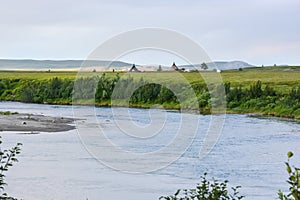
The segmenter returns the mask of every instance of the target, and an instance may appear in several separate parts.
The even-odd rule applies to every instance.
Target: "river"
[[[84,140],[81,133],[75,130],[62,133],[25,134],[13,132],[1,132],[4,147],[10,147],[19,142],[23,143],[21,154],[18,156],[19,160],[7,173],[7,183],[6,190],[9,195],[27,200],[74,199],[117,199],[144,200],[157,199],[162,195],[172,194],[179,188],[191,188],[199,181],[199,177],[205,172],[211,177],[221,180],[228,179],[230,186],[241,185],[241,194],[245,195],[247,199],[276,199],[278,189],[287,190],[288,186],[285,181],[287,177],[285,169],[286,153],[291,150],[296,154],[293,160],[295,165],[300,166],[300,124],[296,121],[274,118],[267,118],[230,114],[226,115],[222,131],[214,147],[206,157],[200,159],[198,155],[203,137],[202,133],[207,131],[211,116],[207,115],[183,114],[171,111],[165,112],[155,110],[155,119],[150,117],[149,109],[126,109],[127,115],[120,114],[124,108],[113,108],[118,114],[113,114],[111,108],[95,108],[95,115],[98,122],[111,140],[118,146],[122,146],[124,151],[145,154],[145,163],[158,163],[154,160],[147,160],[147,152],[157,151],[168,144],[168,140],[179,126],[185,126],[190,127],[194,126],[195,121],[189,119],[182,124],[178,123],[183,116],[198,118],[199,122],[194,139],[185,152],[176,160],[166,167],[162,163],[160,168],[143,173],[132,173],[135,166],[127,160],[121,159],[112,155],[111,159],[104,163],[87,151],[89,140]],[[0,111],[15,111],[21,113],[27,113],[66,117],[73,117],[73,111],[72,106],[30,104],[12,102],[0,102]],[[157,131],[162,134],[157,134],[142,140],[129,135],[120,135],[113,123],[115,118],[124,123],[134,122],[140,127],[145,127],[152,123],[163,123],[163,130]],[[83,112],[88,108],[84,106],[75,107]],[[125,170],[118,170],[117,166],[129,168]],[[107,162],[111,163],[114,168],[107,166]],[[177,157],[171,154],[163,156]]]

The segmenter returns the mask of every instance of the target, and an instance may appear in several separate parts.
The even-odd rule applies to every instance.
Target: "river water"
[[[112,155],[109,161],[114,166],[128,167],[128,170],[119,170],[99,161],[99,157],[86,150],[89,145],[94,145],[95,141],[83,140],[82,134],[75,130],[59,133],[24,134],[13,132],[1,132],[4,147],[10,147],[19,142],[23,143],[22,152],[19,156],[19,161],[7,173],[7,185],[6,190],[9,195],[27,200],[74,199],[141,199],[145,200],[157,199],[162,195],[172,194],[179,188],[191,188],[198,182],[200,177],[204,172],[208,172],[208,178],[213,177],[219,180],[229,180],[230,186],[242,185],[241,194],[245,195],[247,199],[275,199],[278,189],[287,190],[288,186],[285,181],[288,177],[285,170],[286,152],[291,151],[295,152],[294,164],[300,166],[300,122],[273,118],[262,118],[245,115],[227,115],[222,131],[214,147],[206,157],[199,159],[200,148],[211,117],[191,114],[182,114],[178,112],[164,112],[155,110],[155,119],[150,117],[151,111],[142,109],[126,109],[127,115],[120,114],[124,108],[115,108],[115,116],[110,108],[95,108],[95,115],[98,123],[115,145],[120,146],[127,152],[144,153],[145,157],[144,164],[149,162],[149,166],[154,163],[159,163],[155,160],[147,159],[147,152],[157,151],[161,148],[168,145],[168,140],[179,126],[193,127],[195,120],[185,121],[183,125],[178,123],[183,116],[191,117],[199,120],[196,134],[191,144],[179,158],[168,166],[142,173],[132,173],[135,166],[132,162]],[[0,102],[0,110],[65,117],[73,117],[73,112],[72,106],[27,104],[12,102]],[[164,123],[163,129],[156,135],[142,140],[133,136],[120,135],[113,122],[117,117],[118,122],[128,123],[132,121],[140,127],[145,127],[152,123]],[[75,107],[83,112],[88,108],[83,106]],[[169,152],[170,157],[177,157]]]

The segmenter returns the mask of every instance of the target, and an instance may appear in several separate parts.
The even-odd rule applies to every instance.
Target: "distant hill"
[[[132,64],[120,61],[114,61],[88,60],[87,61],[83,60],[32,60],[28,59],[20,60],[0,59],[0,70],[50,70],[48,69],[55,70],[75,70],[83,67],[88,70],[92,70],[95,69],[100,71],[108,69],[104,68],[109,65],[110,70],[113,69],[119,70],[126,71],[131,68]],[[243,68],[249,67],[253,67],[253,65],[247,63],[242,61],[238,61],[224,62],[219,61],[217,62],[206,63],[208,67],[208,70],[217,69],[225,70]],[[136,65],[139,70],[144,71],[156,71],[158,68],[158,66],[146,66]],[[199,69],[201,68],[201,64],[196,64],[194,65],[181,65],[177,67],[181,68],[192,69],[195,67]],[[162,66],[164,71],[168,70],[172,70],[170,66]]]
[[[110,64],[110,67],[113,68],[113,67],[117,68],[126,66],[130,68],[131,64],[125,62],[117,61],[107,61],[87,60],[88,61],[82,60],[27,60],[29,59],[23,60],[18,60],[0,59],[0,70],[14,70],[19,69],[19,70],[23,69],[28,70],[35,70],[62,69],[77,69],[81,67],[81,66],[88,67],[102,67],[106,66]]]
[[[242,61],[232,61],[228,62],[224,61],[218,61],[214,62],[206,63],[208,67],[208,69],[216,69],[225,70],[236,69],[241,68],[252,67],[254,66],[250,64]],[[181,65],[180,68],[197,68],[197,69],[201,68],[201,64],[196,64],[194,65]]]

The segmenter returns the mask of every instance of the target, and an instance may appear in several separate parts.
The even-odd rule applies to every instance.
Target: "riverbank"
[[[268,113],[260,111],[247,111],[239,109],[228,109],[227,107],[227,110],[214,110],[214,114],[240,114],[254,116],[258,117],[275,118],[300,121],[300,116],[286,115],[282,115],[274,113]],[[190,113],[195,114],[208,115],[212,114],[211,110],[207,109],[208,110],[190,109],[185,109],[181,110],[179,105],[173,106],[173,107],[169,105],[167,106],[154,106],[149,104],[145,104],[143,105],[129,105],[130,108],[145,109],[149,109],[153,108],[158,109],[164,109],[170,111],[179,112]],[[90,103],[92,102],[88,103],[76,104],[76,106],[94,106],[98,108],[105,108],[116,107],[125,108],[129,106],[127,105],[116,105],[110,106],[112,105],[108,102],[98,103]],[[35,103],[33,104],[42,105],[53,105],[72,106],[71,102],[66,103],[52,102],[51,103],[47,102],[48,103]],[[1,119],[5,113],[9,113],[11,115],[15,115],[15,113],[10,113],[9,111],[3,112],[5,111],[0,111],[0,121]],[[69,118],[63,118],[63,121],[64,120],[68,120],[67,123],[73,123],[75,119]],[[25,103],[27,102],[15,101],[1,101],[4,102],[14,102]],[[0,130],[4,130],[3,129],[1,125],[1,120],[0,122]],[[40,117],[40,115],[30,115],[32,118],[32,116],[36,116]],[[61,118],[57,118],[59,122],[60,121],[62,120]],[[67,130],[71,130],[76,128],[74,127],[71,129],[65,129]],[[48,132],[57,132],[55,131],[45,131]],[[54,117],[48,117],[48,119],[52,118]],[[43,117],[47,118],[47,115]],[[25,115],[28,116],[28,114]],[[60,130],[62,129],[57,129]]]
[[[11,131],[22,132],[32,134],[42,132],[62,132],[72,130],[76,128],[73,124],[74,123],[74,119],[70,118],[59,117],[55,117],[40,115],[25,114],[13,113],[9,113],[8,111],[1,114],[0,115],[0,130],[3,131]]]
[[[112,107],[155,108],[161,108],[169,110],[190,110],[200,112],[202,114],[209,114],[228,113],[241,114],[258,113],[266,115],[287,118],[300,119],[300,83],[298,78],[300,74],[300,67],[292,68],[277,68],[274,72],[275,68],[253,69],[245,69],[242,71],[225,71],[219,74],[223,79],[223,84],[210,85],[209,91],[207,85],[198,72],[179,74],[185,77],[181,80],[174,79],[175,72],[152,73],[106,73],[99,77],[96,72],[93,76],[80,78],[75,81],[71,74],[65,73],[63,74],[35,72],[35,76],[39,78],[33,80],[32,73],[26,72],[23,73],[13,72],[0,73],[0,77],[6,75],[11,75],[0,80],[0,100],[43,104],[70,105],[76,103],[76,105],[94,105],[98,107]],[[192,89],[196,98],[192,98],[188,88]],[[205,72],[206,75],[213,75],[214,72]],[[226,107],[225,112],[223,105],[226,98]],[[212,112],[212,105],[215,109]],[[184,82],[185,79],[188,83]]]

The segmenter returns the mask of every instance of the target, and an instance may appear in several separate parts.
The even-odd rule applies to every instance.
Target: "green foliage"
[[[10,115],[15,113],[11,113],[10,111],[3,111],[5,112],[0,111],[0,114],[3,115]]]
[[[248,97],[252,98],[250,99],[257,98],[258,98],[262,96],[263,92],[262,88],[262,84],[261,81],[257,81],[257,82],[251,85],[250,84],[250,88],[248,92]]]
[[[237,200],[245,198],[239,194],[238,190],[240,186],[233,187],[231,188],[232,192],[228,191],[228,182],[226,179],[224,182],[220,182],[217,180],[210,181],[206,179],[206,172],[202,178],[201,183],[196,186],[196,188],[190,189],[177,190],[174,195],[167,196],[163,196],[158,199],[163,200]]]
[[[0,100],[20,101],[24,102],[39,103],[71,104],[73,100],[77,103],[87,104],[95,102],[98,106],[111,106],[112,99],[117,101],[112,102],[118,106],[127,105],[125,99],[129,100],[130,106],[147,108],[154,104],[159,104],[168,109],[180,109],[182,106],[190,109],[198,109],[210,114],[212,106],[216,107],[222,104],[225,97],[227,106],[229,112],[240,113],[260,113],[274,116],[285,117],[300,118],[300,86],[298,81],[278,83],[290,88],[289,90],[279,90],[277,85],[273,83],[259,81],[252,81],[236,80],[230,79],[228,75],[235,76],[228,72],[222,73],[226,80],[232,80],[222,85],[211,85],[212,91],[208,91],[207,86],[201,79],[195,79],[195,73],[181,73],[190,83],[189,87],[193,89],[198,101],[190,99],[186,89],[186,84],[179,81],[175,81],[171,72],[157,73],[137,73],[133,74],[105,73],[100,76],[95,71],[92,76],[84,76],[76,79],[75,85],[76,93],[73,93],[74,85],[74,80],[69,78],[53,77],[49,79],[37,79],[37,80],[17,78],[0,79]],[[254,80],[250,76],[261,77],[261,74],[256,73],[252,74],[251,68],[243,72],[237,72],[240,76],[249,80]],[[226,97],[222,94],[225,89]],[[212,72],[204,72],[203,73],[209,74]],[[288,75],[293,77],[294,73]],[[57,72],[52,75],[59,75]],[[178,99],[180,99],[181,105],[179,103]],[[164,76],[163,80],[159,79]]]
[[[230,110],[234,110],[236,112],[248,113],[255,112],[259,112],[263,114],[273,115],[281,117],[289,117],[300,118],[299,112],[300,112],[300,88],[293,88],[289,93],[285,94],[277,92],[276,90],[269,85],[266,85],[265,88],[260,80],[250,85],[249,89],[245,88],[241,86],[231,87],[229,82],[224,84],[226,95],[227,105]]]
[[[6,84],[2,81],[0,81],[0,95],[3,95],[1,94],[5,91],[6,87]]]
[[[150,84],[146,84],[140,87],[135,91],[134,92],[130,98],[130,103],[135,103],[133,104],[142,103],[151,103],[155,104],[157,101],[158,97],[162,90],[161,89],[161,85],[152,83]]]
[[[267,84],[264,91],[264,95],[267,96],[276,96],[276,93],[275,89],[268,85]]]
[[[26,102],[33,102],[34,94],[35,91],[34,86],[29,83],[28,82],[25,86],[25,87],[22,88],[20,92],[21,100],[21,101]]]
[[[113,94],[114,90],[116,84],[119,80],[120,78],[118,74],[117,75],[113,77],[109,77],[104,73],[97,82],[98,81],[95,94],[96,102],[100,103],[101,102],[107,100],[111,100],[112,92]],[[125,91],[121,91],[117,93],[122,93]],[[128,85],[128,82],[126,82],[125,85]],[[130,79],[129,82],[133,80],[131,79]],[[124,88],[122,89],[125,89],[125,86],[123,86]],[[120,89],[119,87],[118,89]]]
[[[290,162],[290,158],[294,157],[292,152],[288,152],[287,156],[288,158],[287,162],[285,163],[286,165],[286,170],[289,176],[287,182],[289,185],[289,192],[286,196],[280,189],[278,192],[278,196],[280,200],[300,200],[300,176],[299,171],[300,173],[300,168],[295,167],[291,166]]]
[[[13,166],[14,161],[15,162],[18,162],[18,159],[15,157],[19,154],[20,154],[21,149],[20,148],[22,144],[20,143],[19,142],[16,146],[10,149],[6,150],[0,150],[0,189],[1,193],[0,194],[0,199],[15,199],[13,198],[8,196],[5,192],[5,185],[7,185],[7,183],[5,181],[5,172],[7,172],[9,168],[9,167]],[[0,144],[2,144],[2,139],[0,135]]]

